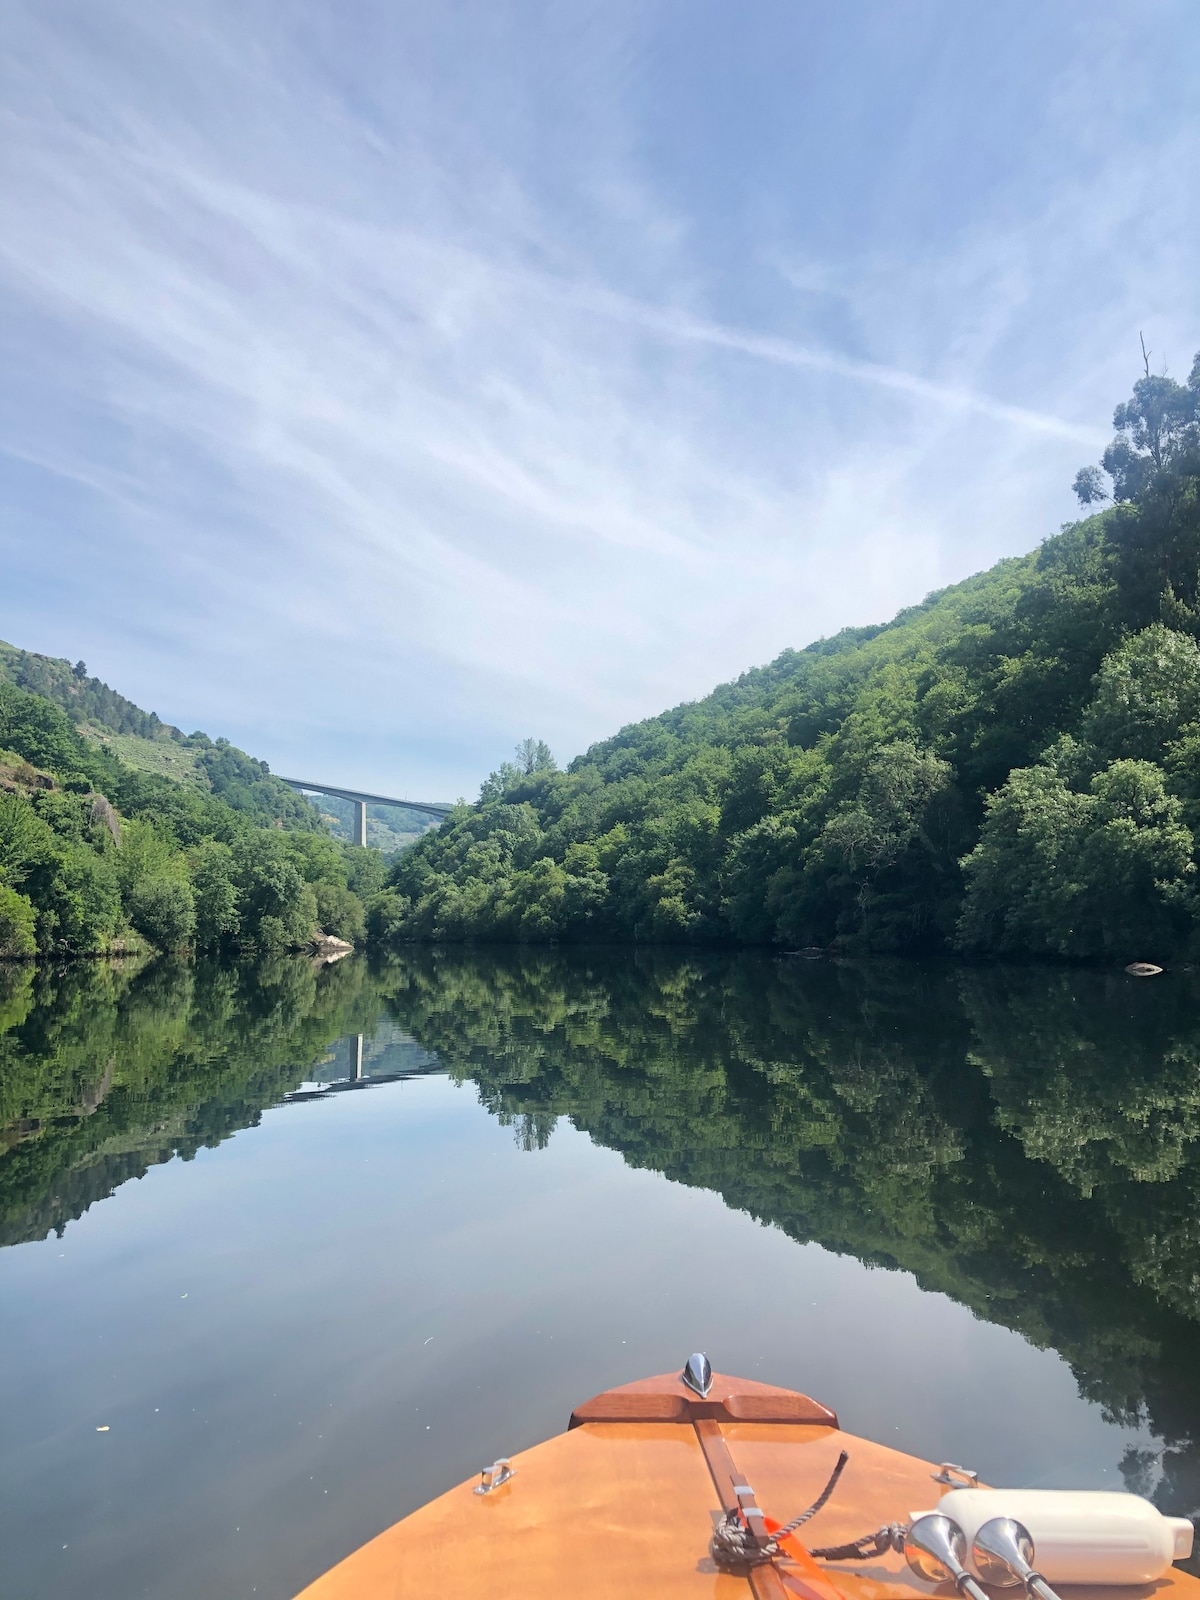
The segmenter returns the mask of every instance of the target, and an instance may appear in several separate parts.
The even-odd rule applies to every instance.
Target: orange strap
[[[832,1580],[827,1572],[818,1565],[807,1548],[793,1532],[778,1540],[779,1546],[802,1570],[807,1578],[827,1600],[845,1600],[843,1593]],[[784,1525],[764,1515],[765,1530],[774,1537]]]

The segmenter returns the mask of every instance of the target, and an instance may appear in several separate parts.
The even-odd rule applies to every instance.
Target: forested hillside
[[[492,775],[475,807],[463,808],[398,861],[371,921],[381,939],[745,941],[891,950],[959,950],[1130,960],[1199,953],[1195,854],[1200,815],[1200,356],[1186,385],[1146,373],[1113,418],[1118,433],[1099,467],[1081,469],[1075,489],[1086,508],[1112,496],[1112,506],[1066,528],[1035,551],[931,597],[883,627],[853,629],[782,657],[697,701],[626,729],[557,772],[545,751]]]
[[[0,680],[53,701],[66,711],[76,724],[96,723],[113,732],[149,739],[164,737],[182,741],[184,737],[180,730],[162,722],[155,712],[146,712],[103,682],[87,674],[86,664],[80,660],[73,666],[64,659],[49,657],[0,641]]]
[[[223,741],[204,741],[200,751],[209,782],[191,785],[129,766],[102,745],[86,738],[54,699],[0,680],[0,957],[55,956],[132,949],[270,950],[308,943],[317,927],[352,939],[362,937],[365,904],[379,890],[385,869],[378,853],[336,843],[325,831],[316,812],[256,762]]]
[[[484,784],[478,804],[461,808],[384,874],[380,856],[332,841],[314,808],[229,742],[171,728],[75,666],[0,644],[0,955],[68,954],[134,946],[259,949],[304,943],[315,929],[386,943],[450,939],[785,943],[839,948],[1133,959],[1200,957],[1196,858],[1200,805],[1200,356],[1186,385],[1146,373],[1114,417],[1117,434],[1099,466],[1081,469],[1075,487],[1084,506],[1114,502],[1019,557],[929,598],[885,626],[845,630],[593,747],[562,773],[534,740]]]
[[[151,712],[146,712],[100,680],[87,674],[86,665],[25,651],[0,640],[0,683],[6,682],[51,701],[63,709],[85,739],[110,751],[127,767],[174,778],[215,795],[265,825],[318,830],[323,826],[315,808],[269,771],[266,763],[252,758],[223,739],[212,740],[202,731],[186,735]]]

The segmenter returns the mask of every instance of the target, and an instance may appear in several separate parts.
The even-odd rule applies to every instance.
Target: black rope
[[[793,1532],[817,1514],[827,1502],[835,1489],[849,1458],[847,1451],[842,1451],[827,1483],[821,1493],[809,1508],[778,1531],[772,1538],[776,1541]]]
[[[882,1527],[872,1534],[866,1535],[857,1540],[843,1545],[813,1549],[809,1552],[815,1557],[831,1561],[865,1559],[874,1556],[882,1556],[891,1551],[903,1552],[907,1526],[900,1523],[893,1523]]]

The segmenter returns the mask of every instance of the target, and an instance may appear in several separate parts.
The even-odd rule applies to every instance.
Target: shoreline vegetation
[[[1099,467],[1081,468],[1074,485],[1086,515],[1035,550],[931,596],[885,625],[846,629],[594,746],[560,772],[545,744],[529,739],[468,804],[392,859],[336,840],[318,811],[229,742],[169,728],[75,666],[0,645],[0,957],[32,960],[133,949],[255,955],[310,944],[318,931],[384,949],[425,942],[740,944],[823,950],[1170,964],[1200,959],[1197,839],[1200,834],[1200,356],[1185,385],[1146,372],[1114,415],[1116,434]]]

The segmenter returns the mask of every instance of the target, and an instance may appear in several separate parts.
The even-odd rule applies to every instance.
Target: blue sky
[[[169,721],[228,735],[280,771],[426,798],[468,795],[525,734],[546,738],[563,761],[592,741],[842,625],[876,620],[1045,536],[1074,513],[1070,478],[1104,446],[1111,410],[1137,376],[1138,332],[1178,377],[1200,344],[1200,99],[1194,94],[1200,13],[1181,3],[755,3],[404,4],[197,0],[7,0],[0,80],[0,539],[0,638],[75,659]]]

